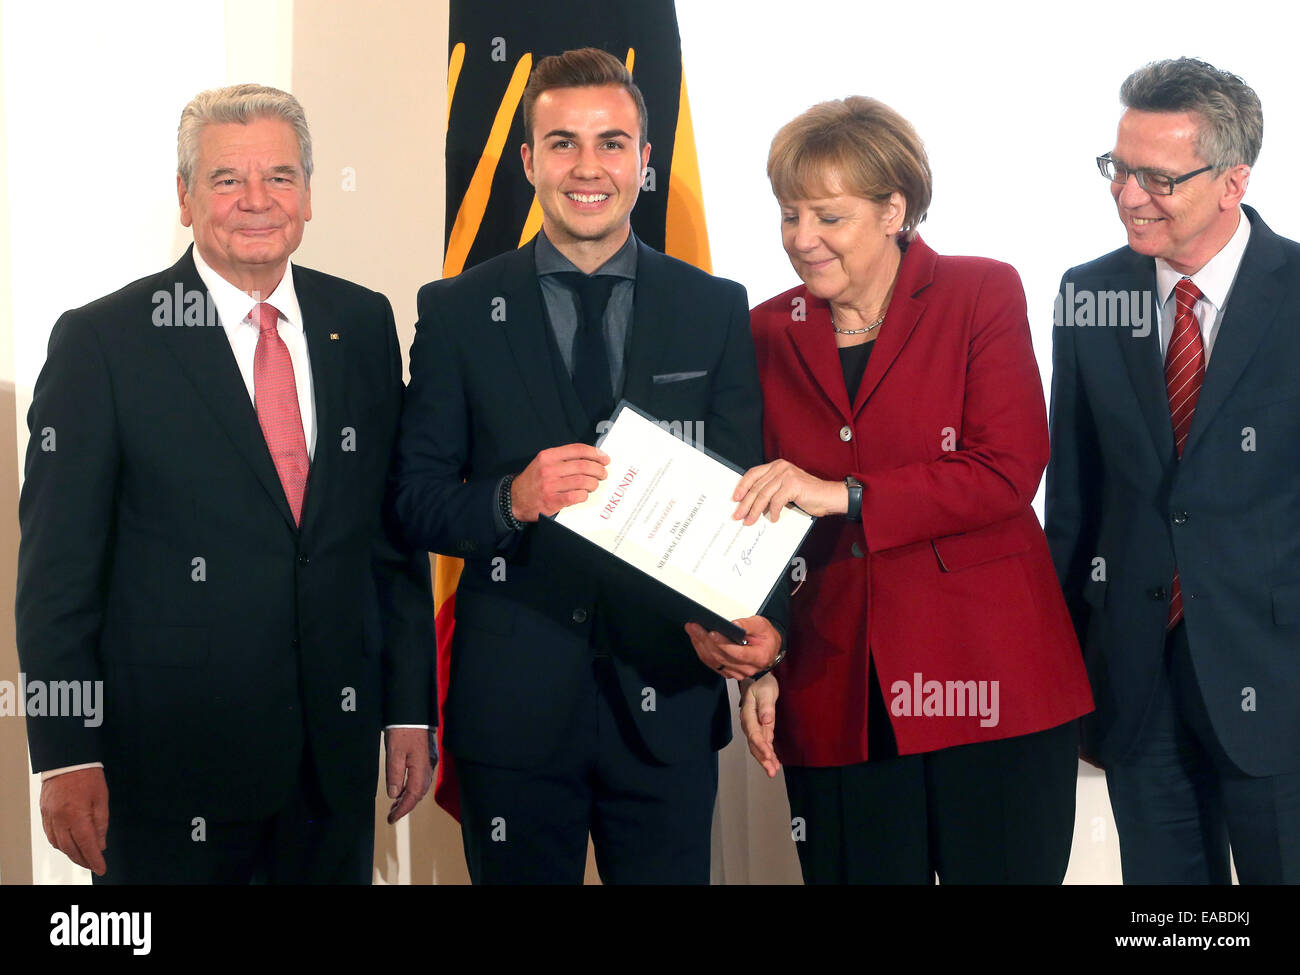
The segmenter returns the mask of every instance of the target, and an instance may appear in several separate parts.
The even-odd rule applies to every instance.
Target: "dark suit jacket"
[[[907,754],[1037,732],[1064,723],[1092,709],[1086,676],[1032,501],[1047,460],[1046,414],[1019,278],[1012,267],[988,259],[939,256],[917,237],[904,253],[889,310],[853,403],[848,398],[827,303],[800,286],[755,307],[752,318],[765,400],[765,449],[826,480],[855,475],[864,485],[861,525],[836,517],[819,519],[800,552],[807,562],[807,579],[791,598],[791,653],[776,671],[780,684],[776,730],[778,755],[790,765],[848,765],[868,759],[868,650],[873,658],[887,707],[896,699],[895,681],[905,685],[911,714],[891,717],[900,753]],[[927,681],[961,682],[964,691],[938,714],[921,711]],[[986,718],[978,716],[980,681],[984,681]],[[991,713],[993,681],[998,683],[997,713]]]
[[[1163,660],[1170,586],[1176,565],[1181,579],[1186,630],[1199,686],[1216,735],[1230,758],[1250,775],[1267,775],[1300,769],[1300,406],[1300,245],[1275,235],[1250,207],[1244,207],[1252,233],[1220,325],[1181,461],[1176,456],[1156,323],[1154,260],[1124,247],[1065,274],[1063,322],[1079,319],[1084,293],[1128,292],[1131,319],[1102,326],[1065,325],[1055,328],[1052,415],[1053,455],[1048,471],[1047,531],[1058,572],[1083,643],[1098,708],[1085,727],[1088,747],[1104,761],[1120,761],[1135,742]],[[1152,293],[1148,334],[1132,307],[1143,293]],[[1122,311],[1117,297],[1102,295],[1113,311]]]
[[[219,820],[254,819],[275,810],[296,782],[305,747],[310,749],[327,800],[337,807],[372,804],[377,774],[377,733],[384,723],[429,723],[432,703],[432,608],[427,557],[401,554],[388,543],[381,513],[402,396],[401,365],[391,309],[384,296],[328,275],[294,266],[294,284],[305,322],[318,430],[300,529],[296,527],[223,327],[155,325],[156,295],[207,294],[188,251],[173,267],[62,316],[53,329],[29,416],[31,436],[22,495],[17,614],[19,655],[29,680],[104,680],[104,725],[90,729],[80,718],[28,718],[34,770],[104,761],[112,813]],[[42,449],[46,430],[53,431],[55,450]]]
[[[458,757],[516,769],[542,764],[556,748],[574,710],[582,669],[592,667],[591,628],[599,625],[597,641],[610,652],[628,712],[653,757],[671,763],[722,747],[731,738],[724,681],[699,661],[680,623],[646,608],[638,581],[625,575],[602,586],[592,563],[562,529],[543,520],[504,547],[494,516],[499,479],[522,470],[542,449],[583,440],[584,421],[550,333],[530,243],[450,279],[427,284],[419,293],[419,316],[400,442],[399,516],[411,544],[466,560],[455,603],[456,623],[445,709],[447,746]],[[634,311],[622,396],[659,419],[702,424],[704,445],[744,468],[761,462],[761,405],[744,289],[639,245]]]

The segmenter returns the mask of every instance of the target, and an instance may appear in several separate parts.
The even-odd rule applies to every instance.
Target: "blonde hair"
[[[925,217],[931,200],[932,176],[924,146],[911,124],[890,107],[873,98],[855,96],[818,103],[782,127],[772,141],[766,170],[775,196],[782,201],[829,196],[832,183],[838,182],[838,191],[883,203],[895,192],[902,194],[907,206],[900,234],[910,240]]]

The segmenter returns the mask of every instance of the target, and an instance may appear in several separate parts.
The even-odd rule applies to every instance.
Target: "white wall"
[[[174,261],[180,232],[174,188],[176,128],[181,107],[197,90],[225,83],[224,9],[220,1],[173,3],[162,1],[129,6],[73,2],[6,3],[3,62],[6,81],[15,363],[21,422],[27,395],[43,361],[48,333],[58,313],[98,297]]]

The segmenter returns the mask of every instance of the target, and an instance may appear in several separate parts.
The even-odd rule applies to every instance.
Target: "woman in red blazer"
[[[804,581],[793,597],[787,654],[772,672],[743,688],[742,717],[751,751],[772,776],[783,762],[804,880],[814,882],[1060,882],[1066,870],[1073,830],[1077,751],[1074,720],[1093,708],[1084,666],[1041,527],[1030,506],[1048,458],[1047,422],[1020,279],[1012,267],[989,259],[939,256],[914,233],[930,202],[930,173],[923,146],[910,125],[885,105],[862,97],[817,105],[782,129],[773,142],[767,170],[781,207],[783,244],[804,284],[754,308],[752,324],[763,387],[766,455],[776,460],[747,472],[737,490],[737,518],[775,517],[791,502],[819,517],[795,564]]]

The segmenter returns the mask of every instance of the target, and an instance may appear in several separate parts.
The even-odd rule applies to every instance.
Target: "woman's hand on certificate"
[[[757,681],[744,681],[741,686],[741,698],[740,717],[742,729],[747,738],[750,752],[770,778],[775,777],[781,766],[774,749],[775,705],[779,692],[778,682],[773,674],[769,673]]]
[[[595,446],[577,443],[542,450],[515,478],[511,486],[512,513],[519,522],[536,522],[540,515],[553,515],[566,506],[583,502],[607,475],[605,467],[610,461],[609,456]]]
[[[734,620],[735,624],[745,630],[747,645],[729,643],[720,633],[709,631],[694,623],[686,623],[685,628],[700,659],[704,664],[724,677],[739,679],[750,677],[772,665],[781,649],[782,636],[765,617],[756,616]]]
[[[844,481],[827,481],[815,477],[782,458],[772,462],[751,468],[742,477],[733,495],[733,500],[739,502],[732,518],[743,519],[747,525],[753,524],[765,513],[773,523],[778,519],[781,509],[791,502],[814,517],[846,513],[848,509],[848,490]]]

